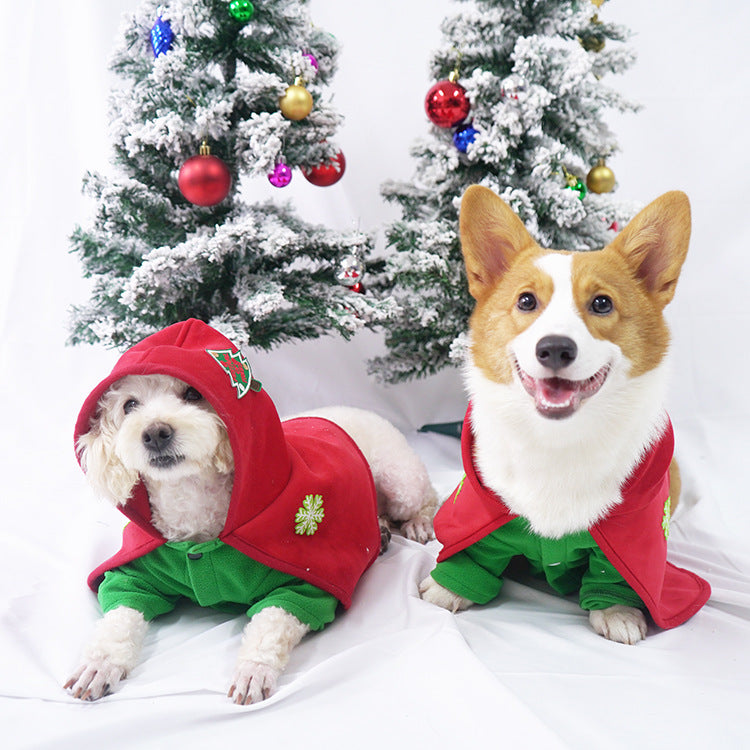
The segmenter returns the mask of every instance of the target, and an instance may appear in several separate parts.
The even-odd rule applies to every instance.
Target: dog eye
[[[597,295],[592,301],[590,307],[592,312],[598,315],[608,315],[613,311],[614,307],[612,299],[606,295]]]
[[[183,400],[189,402],[194,402],[202,400],[202,394],[196,389],[192,387],[188,387],[183,395]]]
[[[138,400],[130,398],[126,401],[123,406],[123,413],[127,414],[131,413],[139,404]]]
[[[517,302],[517,307],[520,311],[527,312],[535,310],[537,306],[537,300],[533,293],[525,292],[520,295]]]

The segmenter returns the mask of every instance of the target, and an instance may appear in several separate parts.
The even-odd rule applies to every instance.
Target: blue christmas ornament
[[[174,34],[168,21],[163,21],[160,16],[152,27],[150,32],[151,44],[155,58],[164,53],[170,50],[174,38]]]
[[[466,153],[468,146],[473,143],[479,131],[470,125],[468,125],[458,129],[453,135],[453,142],[456,148],[462,153]]]

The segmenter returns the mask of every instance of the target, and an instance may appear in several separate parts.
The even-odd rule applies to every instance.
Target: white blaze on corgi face
[[[578,291],[573,284],[573,258],[571,254],[551,253],[536,259],[534,266],[548,277],[552,287],[545,283],[544,287],[552,292],[548,300],[531,286],[519,296],[520,306],[528,315],[540,309],[532,324],[508,343],[508,352],[515,367],[515,374],[529,395],[534,399],[537,411],[543,416],[558,419],[572,415],[586,398],[593,396],[603,386],[613,367],[622,363],[623,356],[619,346],[610,340],[593,337],[586,324],[587,315],[582,317],[580,308],[589,306],[576,301]],[[607,310],[603,293],[597,301],[597,309]]]

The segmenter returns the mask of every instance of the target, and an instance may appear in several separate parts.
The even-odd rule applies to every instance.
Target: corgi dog
[[[679,475],[666,434],[673,435],[664,406],[670,334],[662,312],[673,296],[688,247],[691,223],[688,196],[670,191],[647,206],[602,250],[583,252],[544,249],[536,243],[514,212],[492,190],[476,185],[465,191],[460,210],[460,234],[470,293],[477,302],[469,324],[469,354],[464,376],[471,405],[462,440],[467,477],[476,476],[477,493],[487,491],[493,498],[484,502],[493,514],[492,503],[504,506],[503,512],[523,523],[522,535],[542,540],[542,546],[577,535],[594,534],[620,504],[636,470],[641,472],[655,444],[666,446],[660,455],[673,511],[679,495]],[[592,629],[613,641],[632,644],[645,637],[647,628],[644,612],[649,593],[636,584],[640,596],[632,597],[630,581],[623,582],[629,594],[600,602],[589,609]],[[473,598],[471,585],[452,554],[419,585],[422,598],[454,611],[488,600],[491,592]],[[437,537],[446,545],[439,529],[464,525],[467,517],[454,516],[457,501],[467,492],[463,482],[439,512],[435,524]],[[707,583],[683,570],[696,581],[695,602],[706,596]],[[477,530],[467,530],[463,544],[485,538]],[[489,554],[486,540],[482,553],[472,557],[474,566]],[[578,578],[585,577],[587,563],[580,553]],[[596,547],[609,551],[610,544],[596,535]],[[491,550],[500,549],[505,542],[500,539]]]

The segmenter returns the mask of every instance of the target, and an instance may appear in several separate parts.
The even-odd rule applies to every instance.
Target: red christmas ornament
[[[343,152],[340,152],[330,160],[311,167],[300,167],[305,178],[312,184],[318,186],[329,186],[334,184],[340,180],[344,173],[346,164],[345,158]]]
[[[425,98],[425,111],[431,122],[441,128],[450,128],[462,122],[468,114],[471,106],[464,88],[456,82],[453,73],[449,80],[440,81],[431,87]]]
[[[232,180],[230,171],[226,164],[219,158],[210,154],[210,150],[205,140],[200,148],[199,154],[188,159],[180,169],[178,177],[178,186],[183,196],[193,204],[206,207],[216,205],[226,198],[231,188]]]

